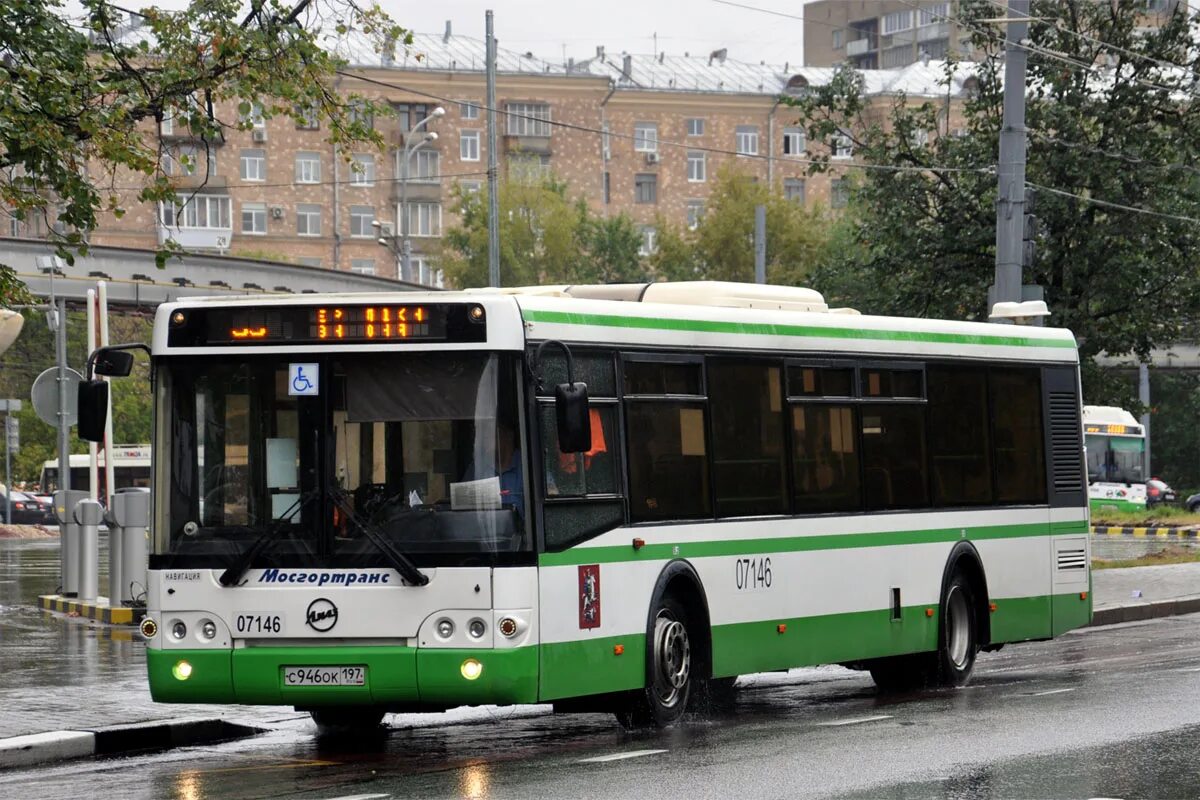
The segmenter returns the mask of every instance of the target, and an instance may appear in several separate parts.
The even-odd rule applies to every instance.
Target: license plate
[[[283,668],[284,686],[365,686],[366,667],[362,666],[288,666]]]

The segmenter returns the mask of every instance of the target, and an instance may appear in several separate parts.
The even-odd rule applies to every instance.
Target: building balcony
[[[851,57],[865,54],[871,51],[871,40],[869,37],[849,42],[846,45],[846,53],[848,57]]]
[[[233,228],[196,228],[168,226],[159,223],[157,227],[158,231],[158,241],[160,245],[172,240],[184,248],[190,250],[215,250],[226,251],[231,247]]]
[[[551,136],[526,136],[506,134],[502,137],[504,141],[504,150],[509,153],[525,153],[541,155],[552,155]]]
[[[948,22],[943,21],[919,28],[917,34],[917,38],[919,42],[923,42],[940,39],[945,39],[949,37],[950,33],[950,26]]]

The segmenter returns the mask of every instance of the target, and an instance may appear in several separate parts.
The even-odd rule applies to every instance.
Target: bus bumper
[[[309,706],[332,705],[398,705],[427,704],[433,706],[534,703],[537,699],[538,659],[536,646],[507,649],[425,649],[387,646],[363,647],[286,647],[223,649],[147,649],[147,662],[151,695],[155,701],[170,703],[224,703]],[[364,686],[285,687],[282,668],[290,666],[366,666]],[[473,681],[464,676],[462,666],[469,658],[478,661],[483,668]],[[189,668],[178,668],[183,661]]]

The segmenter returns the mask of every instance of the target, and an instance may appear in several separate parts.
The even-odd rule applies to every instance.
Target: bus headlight
[[[436,624],[436,631],[439,637],[443,639],[448,639],[452,637],[454,632],[454,624],[449,618],[441,618]]]
[[[177,640],[183,640],[187,634],[187,627],[184,622],[177,620],[172,623],[171,632],[173,638]]]
[[[472,658],[468,658],[461,664],[460,671],[465,680],[473,681],[479,678],[482,672],[483,666],[477,659]]]
[[[181,660],[174,665],[172,669],[172,674],[178,681],[185,681],[191,676],[193,669],[191,664],[187,661]]]
[[[201,621],[200,630],[200,638],[206,641],[210,641],[215,638],[217,632],[217,628],[215,624],[212,620],[205,619]]]
[[[475,639],[481,639],[486,632],[486,625],[482,619],[475,618],[470,621],[468,625],[468,634]]]

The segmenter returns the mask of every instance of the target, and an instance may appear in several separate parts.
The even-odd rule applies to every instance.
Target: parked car
[[[1147,507],[1162,504],[1166,505],[1173,504],[1178,500],[1177,493],[1163,481],[1157,478],[1152,478],[1146,482],[1146,495]]]
[[[1200,513],[1200,493],[1196,493],[1188,497],[1185,503],[1185,507],[1192,513]]]
[[[6,516],[8,512],[8,493],[0,489],[0,521],[9,522],[13,524],[53,524],[51,505],[42,503],[35,495],[24,492],[13,490],[11,494],[11,509],[12,519],[8,520]]]

